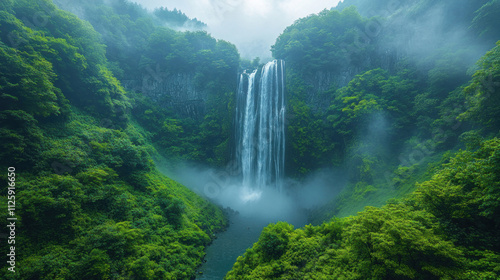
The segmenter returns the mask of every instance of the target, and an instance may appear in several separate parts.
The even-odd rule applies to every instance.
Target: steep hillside
[[[230,161],[231,147],[230,142],[234,111],[234,97],[237,86],[237,74],[240,58],[235,46],[223,40],[217,40],[204,31],[194,28],[179,32],[170,28],[172,15],[182,15],[163,8],[150,13],[137,4],[128,1],[116,0],[109,1],[97,0],[90,1],[58,0],[54,1],[63,8],[75,13],[82,19],[88,21],[101,36],[101,42],[106,45],[106,55],[109,68],[127,91],[134,92],[140,96],[132,111],[138,122],[151,133],[151,140],[162,154],[171,159],[176,158],[214,166],[222,166]],[[184,19],[183,26],[190,26],[193,21],[181,16],[174,16],[178,21]]]
[[[109,69],[110,63],[99,33],[88,23],[67,12],[58,9],[49,1],[2,1],[0,13],[0,124],[0,167],[2,171],[1,219],[15,218],[15,239],[1,241],[1,252],[15,252],[14,263],[1,262],[1,279],[191,279],[204,254],[204,247],[210,243],[215,233],[227,224],[221,210],[181,185],[160,174],[152,161],[158,154],[152,144],[152,135],[140,125],[141,118],[137,118],[131,113],[140,106],[144,110],[151,110],[136,93],[126,90]]]
[[[352,215],[367,205],[381,206],[390,198],[402,196],[412,190],[415,182],[429,179],[436,162],[448,151],[460,148],[459,136],[472,128],[495,134],[497,125],[483,126],[462,117],[470,108],[468,93],[462,90],[470,84],[471,76],[477,69],[474,63],[500,39],[489,27],[496,24],[491,15],[496,11],[497,1],[491,1],[483,6],[485,1],[461,1],[462,5],[444,1],[384,1],[375,3],[371,1],[346,1],[335,9],[327,10],[298,20],[281,34],[272,48],[274,56],[287,61],[288,126],[287,143],[287,174],[300,179],[320,168],[336,168],[345,170],[348,183],[343,193],[325,209],[313,214],[315,223],[336,215]],[[486,76],[484,83],[491,83]]]

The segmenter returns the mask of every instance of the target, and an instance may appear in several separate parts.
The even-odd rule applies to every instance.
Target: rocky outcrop
[[[361,74],[366,70],[379,67],[386,69],[390,72],[394,70],[395,65],[402,55],[390,49],[379,49],[375,58],[367,57],[362,66],[346,65],[341,69],[336,71],[318,71],[314,73],[306,74],[303,77],[304,82],[309,86],[309,90],[305,100],[304,101],[311,107],[314,112],[323,112],[328,109],[332,101],[335,97],[334,94],[337,89],[347,86],[350,81],[357,75]]]
[[[174,74],[152,75],[144,75],[141,80],[133,80],[123,81],[124,86],[129,89],[141,92],[148,97],[161,106],[172,110],[176,113],[183,117],[190,117],[196,119],[204,118],[205,110],[205,106],[207,98],[207,92],[197,88],[195,83],[194,74],[188,73],[172,73]]]
[[[361,69],[354,67],[346,67],[345,69],[339,72],[327,71],[320,71],[305,76],[304,81],[309,87],[310,89],[304,101],[310,106],[314,112],[322,112],[328,109],[334,96],[332,96],[332,92],[339,88],[346,86],[356,75],[361,73]]]

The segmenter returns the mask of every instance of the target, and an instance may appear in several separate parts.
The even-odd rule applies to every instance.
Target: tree
[[[471,84],[463,90],[470,105],[469,109],[461,115],[461,119],[473,119],[478,121],[493,131],[497,131],[500,127],[500,109],[497,105],[500,101],[500,42],[497,42],[497,46],[491,50],[478,62],[479,70],[477,70],[473,76]]]
[[[441,220],[448,233],[458,244],[466,246],[482,247],[493,250],[499,250],[499,242],[497,233],[500,229],[500,205],[499,201],[500,193],[499,175],[500,149],[500,140],[496,138],[481,143],[477,150],[469,150],[460,152],[439,172],[429,181],[422,183],[414,194],[416,202]]]

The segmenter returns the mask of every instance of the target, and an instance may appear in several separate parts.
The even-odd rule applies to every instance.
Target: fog
[[[201,196],[223,207],[237,211],[240,216],[268,223],[280,221],[286,221],[297,226],[304,225],[307,221],[307,211],[323,205],[333,199],[344,187],[347,178],[342,171],[324,169],[316,171],[299,181],[288,178],[284,180],[284,189],[280,191],[272,187],[255,188],[251,186],[243,186],[239,174],[230,168],[215,169],[193,164],[183,163],[172,164],[167,161],[157,163],[163,173],[174,180],[186,186]]]
[[[393,56],[399,59],[404,58],[412,62],[420,71],[427,71],[442,60],[446,61],[452,57],[456,58],[457,65],[444,65],[448,72],[460,70],[465,73],[465,69],[474,65],[477,60],[488,50],[494,46],[494,42],[490,43],[477,39],[470,26],[461,21],[470,10],[470,6],[464,5],[464,1],[458,1],[456,5],[451,5],[445,1],[436,1],[424,9],[416,1],[387,0],[385,5],[377,5],[374,9],[372,2],[365,0],[352,0],[347,3],[356,3],[358,11],[365,17],[370,18],[364,27],[359,30],[360,48],[373,43],[378,47],[378,57],[386,57]],[[457,86],[465,81],[457,81]],[[375,18],[379,15],[385,19]]]
[[[150,10],[163,6],[171,10],[175,8],[185,13],[188,17],[197,19],[204,22],[208,25],[207,31],[216,38],[228,41],[236,45],[242,57],[248,59],[259,57],[263,60],[268,60],[271,56],[270,48],[284,29],[298,19],[305,16],[335,7],[340,0],[222,0],[134,0],[138,3]]]

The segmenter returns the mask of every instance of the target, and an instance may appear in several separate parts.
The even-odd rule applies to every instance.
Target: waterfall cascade
[[[284,175],[285,153],[285,115],[284,60],[275,60],[266,64],[260,71],[256,70],[251,73],[244,72],[240,77],[238,89],[235,124],[236,158],[241,167],[243,187],[255,189],[273,186],[281,190]]]

